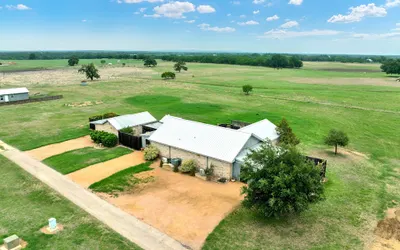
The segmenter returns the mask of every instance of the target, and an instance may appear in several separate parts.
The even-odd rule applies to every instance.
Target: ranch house
[[[202,170],[213,166],[215,176],[239,180],[240,174],[240,169],[248,152],[260,146],[265,140],[269,140],[273,143],[277,143],[279,136],[275,130],[276,126],[266,119],[244,127],[237,130],[183,119],[167,115],[160,121],[162,124],[157,130],[153,132],[149,138],[150,143],[158,148],[162,157],[171,158],[180,158],[184,160],[192,159],[197,161],[198,165]]]
[[[134,131],[134,135],[138,136],[143,133],[143,125],[151,124],[158,121],[148,112],[143,112],[141,113],[125,115],[120,116],[106,119],[90,122],[91,125],[94,130],[103,131],[114,134],[118,136],[118,131],[125,128],[132,128]]]
[[[13,88],[9,89],[0,89],[0,103],[11,102],[25,100],[29,99],[29,90],[26,88]]]

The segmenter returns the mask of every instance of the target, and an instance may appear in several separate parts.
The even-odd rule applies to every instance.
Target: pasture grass
[[[134,177],[134,174],[152,170],[154,169],[149,167],[153,162],[147,162],[139,165],[135,166],[129,168],[116,173],[104,179],[89,186],[89,188],[96,192],[100,192],[105,193],[112,194],[116,192],[121,192],[133,187],[136,184],[140,182],[140,179]]]
[[[0,239],[16,234],[29,244],[26,249],[94,249],[141,249],[109,228],[39,181],[5,158],[4,156],[0,155],[0,174],[1,178],[0,187],[0,214]],[[53,217],[65,227],[63,231],[55,235],[46,235],[40,232],[40,229],[48,224],[48,219]]]
[[[158,119],[169,114],[212,124],[229,123],[231,119],[253,122],[266,118],[277,124],[284,116],[301,140],[301,149],[310,152],[320,149],[314,156],[328,159],[328,182],[326,186],[326,200],[314,205],[305,213],[282,220],[262,219],[252,211],[240,208],[223,220],[207,240],[204,249],[231,249],[235,248],[262,249],[267,246],[273,249],[361,249],[367,246],[373,236],[373,230],[378,219],[382,218],[387,208],[394,205],[391,200],[400,201],[400,139],[399,134],[400,104],[398,100],[400,89],[395,81],[380,72],[359,72],[360,66],[353,72],[339,72],[343,69],[349,68],[349,64],[306,64],[302,70],[288,69],[280,70],[258,67],[188,63],[189,71],[177,74],[177,80],[162,81],[158,73],[172,70],[172,63],[160,62],[158,67],[151,69],[154,73],[133,77],[122,76],[102,80],[83,88],[75,85],[34,85],[30,88],[34,91],[64,94],[64,99],[50,102],[0,107],[2,115],[8,119],[0,128],[0,139],[21,149],[31,149],[49,143],[56,142],[66,135],[62,131],[77,131],[87,127],[87,118],[98,113],[114,112],[121,114],[149,111]],[[357,159],[348,159],[348,153],[336,157],[324,152],[333,150],[323,145],[323,137],[333,128],[342,130],[350,136],[349,150],[364,153],[369,158]],[[65,107],[65,103],[102,100],[103,104],[84,107]],[[241,86],[250,83],[254,88],[253,94],[246,96],[242,93]],[[336,71],[327,71],[323,68],[340,68]],[[298,78],[312,82],[299,83]],[[367,69],[377,66],[366,65]]]
[[[63,174],[68,174],[76,171],[86,167],[92,165],[110,160],[127,154],[132,153],[132,150],[122,147],[108,148],[102,149],[98,149],[91,147],[85,147],[87,148],[78,149],[66,152],[58,155],[52,156],[42,161],[47,165],[59,172]]]

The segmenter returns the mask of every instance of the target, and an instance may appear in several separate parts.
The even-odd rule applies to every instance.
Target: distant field
[[[310,211],[288,221],[265,220],[241,207],[225,219],[208,239],[204,249],[261,249],[266,246],[278,249],[362,249],[368,244],[377,220],[382,217],[387,207],[393,205],[392,200],[400,202],[400,125],[400,83],[378,71],[379,65],[371,64],[305,63],[304,69],[291,69],[275,70],[270,68],[190,63],[188,72],[177,73],[177,80],[164,81],[159,77],[162,72],[172,70],[173,62],[159,62],[159,66],[152,69],[144,68],[139,61],[131,60],[125,68],[114,66],[110,69],[99,67],[102,80],[91,82],[86,87],[80,86],[80,76],[74,76],[77,68],[71,69],[66,66],[47,78],[48,71],[25,73],[5,73],[0,80],[0,87],[22,86],[29,84],[30,93],[64,94],[64,99],[48,102],[0,107],[2,116],[7,118],[7,122],[2,124],[0,131],[0,139],[23,150],[30,149],[71,137],[75,134],[77,138],[88,127],[88,116],[109,112],[125,114],[147,110],[160,119],[167,114],[214,124],[238,120],[252,122],[266,118],[277,124],[285,116],[302,142],[301,149],[330,159],[328,165],[328,182],[326,186],[327,200],[311,207]],[[325,152],[333,150],[323,145],[323,138],[331,128],[341,129],[350,135],[349,149],[366,154],[369,158],[353,159],[347,155],[334,158]],[[253,84],[254,90],[250,96],[243,95],[241,88],[244,84]],[[53,66],[62,64],[57,59]],[[79,105],[90,101],[92,105]],[[345,71],[341,69],[355,69],[356,71]],[[35,62],[29,62],[35,68]]]
[[[26,249],[89,249],[93,250],[98,249],[140,249],[140,248],[124,238],[76,206],[17,166],[0,155],[0,173],[1,177],[0,186],[0,210],[1,214],[0,219],[0,239],[16,234],[29,244]],[[53,217],[64,226],[64,230],[56,235],[45,235],[38,230],[48,224],[48,219]]]

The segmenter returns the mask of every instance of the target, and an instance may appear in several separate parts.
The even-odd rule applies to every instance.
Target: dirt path
[[[55,144],[53,144],[42,147],[28,151],[25,152],[36,159],[41,161],[49,157],[63,153],[69,151],[86,147],[94,147],[95,145],[90,138],[90,136],[84,136],[86,137],[82,137]]]
[[[0,145],[7,150],[0,152],[4,156],[18,165],[23,169],[28,172],[78,206],[123,236],[145,249],[164,250],[186,250],[180,243],[163,233],[139,220],[135,217],[125,212],[110,204],[94,194],[83,188],[66,177],[25,153],[18,150],[0,141]]]
[[[139,151],[132,152],[133,153],[116,158],[109,161],[104,162],[89,166],[85,168],[72,173],[67,175],[70,179],[77,183],[86,188],[92,184],[110,176],[115,173],[128,168],[145,162],[144,159],[143,152]]]
[[[211,182],[207,182],[200,179],[168,171],[155,167],[155,171],[147,172],[136,175],[136,177],[143,178],[154,176],[154,181],[146,184],[141,184],[125,194],[121,194],[117,197],[102,196],[111,203],[132,214],[138,218],[162,231],[194,249],[200,249],[209,233],[211,233],[221,220],[231,212],[241,202],[240,189],[243,184],[239,183],[234,183],[222,184]]]

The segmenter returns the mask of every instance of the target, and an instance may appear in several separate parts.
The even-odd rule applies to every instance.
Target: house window
[[[1,95],[0,100],[3,101],[3,96],[2,97]]]

